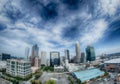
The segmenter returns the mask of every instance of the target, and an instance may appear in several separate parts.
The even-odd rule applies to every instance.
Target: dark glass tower
[[[81,63],[85,63],[86,61],[85,53],[83,52],[81,52]]]
[[[95,55],[94,47],[90,46],[87,46],[86,51],[86,61],[95,61],[96,58]]]
[[[7,59],[11,59],[11,55],[10,54],[2,53],[2,55],[0,55],[0,60],[2,61],[6,61]]]
[[[58,52],[50,52],[50,66],[54,67],[54,65],[57,66],[61,65],[60,64],[60,53]]]

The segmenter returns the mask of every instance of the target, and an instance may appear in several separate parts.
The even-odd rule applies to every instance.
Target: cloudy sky
[[[38,44],[39,48],[40,46],[40,51],[47,51],[47,52],[55,50],[56,51],[64,52],[65,49],[69,49],[72,55],[75,55],[75,46],[74,46],[76,41],[79,41],[81,47],[81,51],[85,51],[85,47],[88,45],[91,45],[95,47],[96,54],[98,55],[104,53],[120,52],[120,0],[0,0],[0,53],[4,52],[16,56],[25,56],[25,48],[27,47],[31,48],[33,44]]]

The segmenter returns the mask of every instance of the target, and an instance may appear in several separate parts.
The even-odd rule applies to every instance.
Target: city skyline
[[[80,46],[81,52],[85,52],[85,48],[89,45],[90,45],[94,46],[96,54],[99,55],[103,53],[109,53],[120,52],[120,21],[120,0],[95,0],[97,1],[91,0],[48,0],[33,0],[35,1],[29,0],[24,1],[22,0],[0,0],[0,53],[8,53],[14,56],[19,56],[24,57],[25,55],[25,48],[28,47],[31,49],[32,45],[37,44],[39,48],[39,51],[48,51],[46,52],[57,51],[62,52],[64,56],[64,50],[68,49],[69,50],[71,55],[75,55],[75,42],[78,41]]]

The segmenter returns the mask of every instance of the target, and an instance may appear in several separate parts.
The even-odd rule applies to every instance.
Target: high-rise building
[[[25,49],[25,55],[28,62],[29,56],[28,58],[29,54],[29,50],[30,50],[27,46]]]
[[[75,45],[76,51],[76,63],[80,63],[81,59],[80,46],[78,40]]]
[[[30,60],[31,66],[34,66],[35,62],[35,57],[31,56],[30,55]]]
[[[60,53],[58,52],[50,52],[50,66],[54,67],[55,66],[59,66],[60,64]]]
[[[83,51],[81,54],[81,63],[85,63],[86,61],[85,53]]]
[[[47,52],[43,51],[42,51],[41,54],[41,65],[47,65],[46,59],[47,60],[46,58],[47,54]]]
[[[32,66],[39,67],[40,65],[39,50],[39,48],[36,43],[32,48],[32,52],[30,58],[31,67]],[[38,62],[38,63],[37,64],[37,62]]]
[[[65,59],[69,60],[67,61],[70,62],[70,59],[69,50],[65,50]]]
[[[31,56],[35,57],[39,56],[39,48],[36,43],[32,48],[32,52]]]
[[[19,76],[24,78],[25,77],[30,74],[31,74],[31,67],[30,62],[23,60],[14,59],[10,59],[8,60],[7,61],[7,65],[6,72],[11,75],[14,76]]]
[[[61,64],[65,63],[66,58],[64,57],[66,56],[61,56],[60,58],[60,62]]]
[[[0,60],[2,61],[6,61],[7,59],[11,59],[11,55],[10,54],[2,53],[0,56]]]
[[[36,67],[40,67],[40,58],[39,57],[35,57],[34,62],[34,66]]]
[[[47,66],[50,66],[50,61],[51,60],[47,59]]]
[[[96,58],[95,55],[94,47],[90,46],[87,46],[86,51],[86,61],[95,61]]]

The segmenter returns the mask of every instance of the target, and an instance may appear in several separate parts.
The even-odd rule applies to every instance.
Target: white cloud
[[[99,4],[103,13],[105,14],[114,15],[116,12],[118,8],[119,6],[120,8],[120,0],[100,0],[100,3]]]
[[[30,22],[33,22],[31,23],[38,24],[36,23],[40,22],[41,19],[38,17],[33,17],[30,19]]]
[[[104,36],[104,32],[106,31],[107,27],[107,22],[103,19],[99,20],[97,20],[92,22],[92,24],[89,24],[91,25],[87,28],[86,29],[82,34],[80,41],[81,43],[82,44],[86,46],[86,45],[90,45],[98,41]]]
[[[4,6],[9,0],[0,0],[0,12],[1,12]]]
[[[22,22],[17,22],[13,25],[17,28],[22,28],[27,29],[26,25]]]
[[[10,20],[8,18],[1,14],[0,17],[0,22],[6,23],[10,23]]]
[[[21,57],[25,56],[25,48],[28,47],[32,47],[30,45],[25,42],[21,39],[22,40],[14,39],[8,39],[10,38],[0,36],[1,40],[0,38],[0,41],[2,41],[0,45],[1,46],[0,53],[4,53],[2,52],[6,53],[10,53],[13,57],[13,55],[16,56],[23,56]]]

